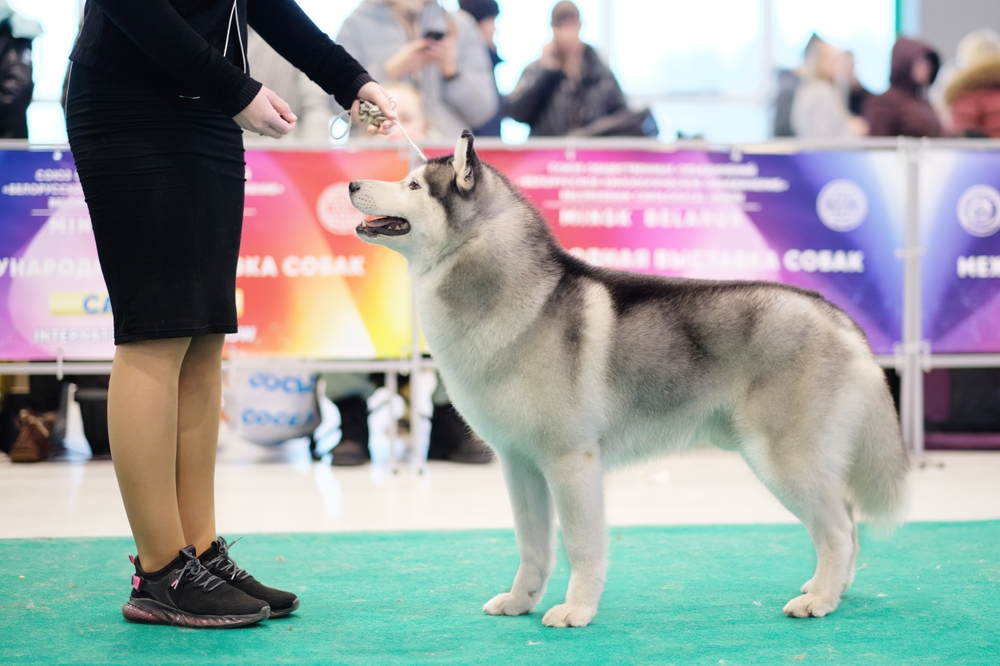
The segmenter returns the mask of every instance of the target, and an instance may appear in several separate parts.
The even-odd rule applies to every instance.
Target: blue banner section
[[[815,289],[842,308],[863,326],[875,353],[890,353],[894,343],[901,340],[903,291],[902,264],[895,251],[904,246],[905,226],[902,176],[899,157],[893,152],[844,151],[802,153],[791,155],[753,156],[762,173],[787,179],[790,188],[785,193],[747,194],[748,202],[760,201],[761,212],[748,211],[748,215],[782,259],[782,281]]]
[[[920,180],[921,244],[923,249],[922,268],[923,336],[930,341],[932,353],[1000,353],[1000,206],[1000,153],[961,151],[928,151],[921,161]]]

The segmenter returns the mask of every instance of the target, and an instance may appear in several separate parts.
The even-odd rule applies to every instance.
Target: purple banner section
[[[895,152],[832,151],[791,154],[744,154],[692,151],[669,152],[594,150],[577,150],[569,154],[558,150],[482,150],[479,157],[502,170],[545,214],[565,248],[593,264],[639,272],[694,278],[772,280],[816,290],[843,309],[862,326],[875,353],[889,353],[901,337],[902,303],[902,263],[895,255],[904,242],[902,166]]]
[[[1000,206],[1000,154],[974,151],[928,151],[921,162],[920,182],[921,245],[926,250],[922,260],[922,313],[924,338],[931,342],[931,353],[1000,353]]]
[[[103,360],[112,358],[114,352],[111,310],[99,263],[88,211],[70,153],[61,151],[0,151],[0,360],[43,360],[56,358],[60,353],[69,360]]]

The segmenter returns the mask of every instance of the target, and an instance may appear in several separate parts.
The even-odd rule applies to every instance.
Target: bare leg
[[[178,392],[176,482],[178,510],[186,544],[194,544],[199,554],[207,550],[216,537],[214,490],[215,467],[221,408],[221,363],[224,334],[193,337],[180,369]]]
[[[543,624],[555,627],[586,626],[596,615],[606,576],[607,550],[603,497],[603,473],[598,447],[594,446],[568,453],[551,462],[544,472],[553,494],[561,524],[564,543],[571,568],[571,572],[565,603],[553,607],[543,616]]]
[[[110,380],[108,401],[109,435],[114,465],[122,497],[143,569],[155,572],[177,557],[178,551],[187,545],[178,508],[176,478],[178,407],[178,381],[183,360],[191,341],[189,337],[128,343],[117,346]]]
[[[513,460],[505,456],[499,456],[512,506],[520,563],[510,592],[498,594],[482,607],[485,612],[494,615],[518,615],[532,612],[541,599],[553,567],[554,553],[554,524],[551,498],[545,478],[533,463]]]

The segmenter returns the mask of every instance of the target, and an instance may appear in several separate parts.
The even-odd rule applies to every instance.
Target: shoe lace
[[[208,592],[212,591],[224,583],[222,579],[212,574],[200,560],[194,555],[183,550],[182,552],[187,561],[177,577],[170,587],[176,588],[181,579],[187,578],[197,587],[203,588]]]
[[[227,575],[233,580],[243,580],[249,575],[246,571],[239,567],[228,555],[229,549],[243,538],[239,537],[231,543],[227,543],[223,537],[218,537],[217,541],[218,555],[205,564],[205,566],[212,568],[219,572]]]

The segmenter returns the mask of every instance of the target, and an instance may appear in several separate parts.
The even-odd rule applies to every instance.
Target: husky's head
[[[504,179],[498,172],[480,161],[473,147],[473,136],[466,129],[459,139],[453,156],[436,158],[411,172],[404,180],[397,182],[365,180],[351,182],[349,187],[352,204],[360,211],[375,218],[362,223],[356,230],[358,237],[368,243],[383,245],[401,253],[419,266],[432,265],[439,258],[452,252],[480,231],[480,227],[493,217],[496,208],[511,200],[510,187],[497,187]]]

